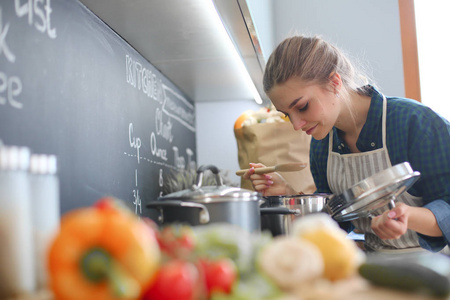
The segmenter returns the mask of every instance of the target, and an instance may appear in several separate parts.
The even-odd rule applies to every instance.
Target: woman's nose
[[[294,130],[299,130],[303,128],[306,124],[307,122],[304,120],[298,117],[293,117],[295,118],[290,118],[292,125],[293,123]]]

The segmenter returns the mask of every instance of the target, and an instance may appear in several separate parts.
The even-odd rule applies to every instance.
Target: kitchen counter
[[[367,284],[368,285],[364,288],[358,291],[351,294],[353,295],[340,296],[329,298],[327,300],[377,300],[383,299],[396,300],[428,300],[432,299],[437,300],[450,300],[450,296],[445,298],[434,298],[427,295],[423,295],[419,294],[393,290],[374,286]],[[32,295],[6,299],[1,300],[55,300],[50,292],[46,290],[41,291]],[[314,298],[318,300],[321,298]],[[297,298],[292,298],[294,300]],[[300,296],[298,299],[300,300]]]

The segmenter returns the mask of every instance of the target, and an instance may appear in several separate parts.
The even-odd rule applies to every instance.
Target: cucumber
[[[423,263],[423,259],[414,261],[408,260],[401,260],[401,257],[397,260],[391,260],[393,259],[373,261],[369,260],[361,265],[358,270],[361,276],[370,282],[376,285],[397,289],[413,292],[422,293],[440,297],[445,297],[450,295],[450,276],[442,273],[441,270],[435,270],[432,268],[433,264],[431,261],[427,264]],[[446,257],[443,260],[440,256],[440,262],[444,261],[448,266],[450,263],[450,258]]]

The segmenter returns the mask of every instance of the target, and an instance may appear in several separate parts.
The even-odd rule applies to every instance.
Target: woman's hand
[[[405,234],[408,228],[408,208],[410,207],[403,203],[397,203],[395,208],[391,210],[384,212],[383,214],[373,218],[371,223],[371,227],[375,234],[379,237],[384,240],[391,239],[396,239],[400,238],[404,234]]]
[[[298,194],[285,180],[282,176],[277,173],[261,174],[255,174],[255,169],[258,168],[265,167],[265,165],[258,163],[250,163],[250,168],[243,176],[244,180],[245,179],[251,180],[254,190],[263,194],[263,196],[287,195]]]
[[[397,239],[406,233],[407,229],[410,229],[422,234],[432,236],[442,236],[442,232],[437,223],[435,216],[429,209],[422,207],[415,207],[409,206],[403,203],[396,203],[396,207],[390,210],[385,212],[381,215],[373,218],[371,223],[371,227],[375,234],[384,240],[389,239]]]

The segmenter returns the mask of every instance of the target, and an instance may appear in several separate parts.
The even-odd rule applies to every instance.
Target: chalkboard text
[[[11,24],[7,23],[3,27],[2,14],[2,9],[0,6],[0,54],[4,54],[6,58],[9,62],[14,63],[16,58],[14,54],[9,48],[7,43],[6,40],[10,26],[10,25]]]
[[[52,10],[50,0],[27,0],[23,5],[20,0],[15,0],[15,9],[16,15],[20,18],[28,14],[28,24],[33,25],[39,32],[46,33],[52,39],[56,38],[56,29],[51,27],[51,16]],[[39,3],[45,3],[43,8],[39,6]]]
[[[161,88],[162,84],[161,79],[158,79],[155,73],[148,69],[142,66],[142,64],[137,61],[133,60],[133,58],[126,54],[126,78],[127,82],[148,96],[156,101],[162,102],[161,92]]]
[[[172,128],[172,124],[170,120],[170,118],[165,124],[163,121],[163,116],[162,112],[158,107],[156,110],[155,122],[156,120],[156,133],[171,143],[172,143],[173,139]]]
[[[151,151],[152,155],[160,158],[167,162],[168,159],[167,154],[167,150],[165,149],[157,148],[156,140],[156,136],[154,132],[151,133],[150,143]]]
[[[129,125],[129,143],[132,148],[136,149],[137,154],[136,155],[138,163],[140,163],[140,155],[139,153],[141,145],[141,140],[139,137],[135,137],[133,133],[133,125],[131,122]]]
[[[20,78],[13,76],[8,77],[5,73],[0,71],[0,105],[4,105],[8,103],[13,107],[19,109],[23,108],[23,104],[17,101],[15,97],[20,95],[22,91],[22,84]]]

